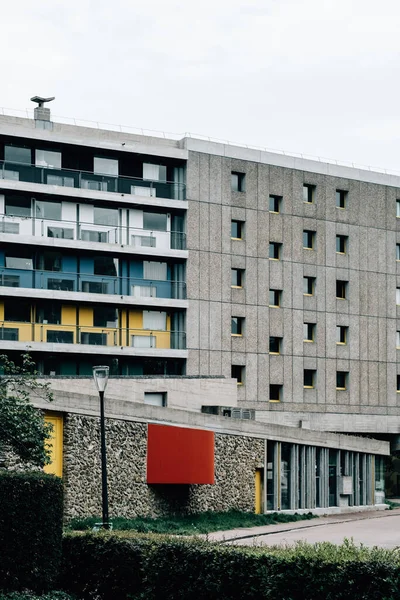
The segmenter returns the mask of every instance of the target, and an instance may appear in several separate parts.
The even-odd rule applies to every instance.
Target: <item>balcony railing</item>
[[[0,233],[5,233],[62,239],[125,245],[137,248],[175,249],[182,250],[186,249],[186,234],[179,231],[162,231],[123,226],[112,226],[83,222],[27,217],[12,215],[3,215],[0,219]]]
[[[186,299],[186,283],[181,281],[174,281],[154,280],[131,277],[105,276],[91,274],[11,268],[0,268],[0,286],[51,290],[71,292],[82,292],[86,293],[124,295],[144,299],[153,298]]]
[[[135,177],[103,175],[89,172],[66,169],[50,168],[25,164],[0,161],[0,179],[29,182],[73,188],[78,188],[104,192],[111,192],[169,199],[185,200],[185,183],[146,180]]]
[[[72,344],[114,347],[129,347],[143,350],[150,349],[186,349],[186,333],[182,331],[140,329],[112,327],[98,327],[79,325],[80,326],[26,322],[21,323],[0,321],[0,341],[17,341],[27,343],[31,342]]]

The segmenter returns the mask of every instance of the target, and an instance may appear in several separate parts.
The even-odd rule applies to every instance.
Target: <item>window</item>
[[[237,192],[245,192],[245,173],[233,172],[231,174],[231,187],[232,191]]]
[[[269,387],[269,402],[281,402],[282,398],[282,396],[283,386],[278,384],[270,384]]]
[[[81,229],[80,235],[80,239],[83,241],[88,241],[100,243],[108,243],[108,232],[102,232],[98,231],[88,230]]]
[[[277,242],[270,242],[269,245],[269,259],[274,260],[280,260],[280,256],[281,252],[282,244]]]
[[[144,404],[163,407],[167,406],[167,392],[144,392]]]
[[[143,311],[143,329],[147,329],[159,331],[166,331],[167,323],[167,316],[166,312],[150,311]]]
[[[396,348],[399,349],[400,349],[400,331],[397,331],[396,334]]]
[[[348,237],[343,235],[336,235],[336,253],[345,254],[347,249],[347,243]]]
[[[342,190],[338,190],[340,189],[336,190],[336,207],[339,208],[344,209],[346,208],[348,191]]]
[[[338,280],[336,282],[336,298],[339,299],[346,299],[347,295],[347,289],[348,281]]]
[[[400,218],[400,200],[398,200],[400,199],[396,200],[396,217],[399,218]]]
[[[282,341],[282,337],[278,337],[270,336],[269,341],[269,353],[272,354],[280,354],[281,352]]]
[[[307,296],[313,296],[315,292],[315,287],[316,277],[304,276],[303,279],[303,294]]]
[[[234,336],[242,336],[244,331],[244,318],[242,317],[234,317],[234,315],[231,319],[231,335]]]
[[[10,162],[31,165],[31,150],[28,148],[13,146],[8,146],[6,145],[4,149],[4,156],[5,162]]]
[[[143,264],[143,278],[148,280],[157,281],[167,281],[168,271],[166,262],[144,261]]]
[[[49,251],[50,252],[43,252],[41,255],[37,256],[36,263],[36,269],[40,270],[56,272],[60,272],[62,267],[62,253],[53,252]]]
[[[94,306],[93,311],[93,323],[95,327],[104,327],[113,328],[117,327],[118,319],[118,314],[116,309],[108,307]]]
[[[0,329],[0,340],[7,341],[19,341],[19,329],[17,328],[10,328],[2,326]]]
[[[339,344],[343,345],[347,344],[348,327],[339,325],[340,326],[336,326],[336,343]]]
[[[303,384],[304,388],[310,389],[315,387],[316,377],[316,370],[305,369],[304,372],[304,380]]]
[[[400,289],[398,286],[396,289],[396,305],[400,305]]]
[[[41,150],[37,149],[35,152],[35,162],[36,166],[40,166],[48,168],[54,168],[61,169],[61,152],[52,151],[46,150]]]
[[[272,307],[280,307],[281,303],[281,297],[282,291],[280,290],[270,289],[269,292],[269,306]]]
[[[303,328],[304,342],[314,342],[315,338],[316,324],[314,323],[304,323]]]
[[[20,196],[15,196],[11,197],[6,195],[5,200],[5,214],[12,216],[31,217],[31,199],[26,197]]]
[[[282,196],[273,195],[269,195],[269,212],[275,213],[279,213],[281,212],[282,200]]]
[[[234,239],[240,239],[240,240],[244,238],[244,221],[235,220],[231,220],[231,238]]]
[[[98,257],[94,257],[93,262],[94,267],[94,271],[93,271],[95,275],[104,275],[113,277],[117,276],[118,272],[118,259],[114,259],[108,256],[100,256]]]
[[[47,331],[47,342],[50,343],[67,343],[72,344],[73,342],[73,332],[71,331],[58,331],[54,330],[56,331]]]
[[[167,231],[167,224],[168,220],[167,218],[167,214],[161,213],[153,213],[143,212],[143,228],[147,230],[156,231]]]
[[[36,207],[35,212],[36,218],[42,219],[61,220],[62,216],[61,211],[61,202],[36,201],[35,206]]]
[[[400,375],[397,375],[397,393],[400,393]]]
[[[167,170],[166,166],[156,164],[144,163],[143,166],[143,179],[146,180],[167,182]]]
[[[245,367],[240,365],[232,365],[231,368],[231,377],[237,380],[237,385],[243,385],[244,383]]]
[[[308,184],[304,184],[303,187],[303,202],[308,203],[313,203],[315,199],[315,194],[316,186]]]
[[[6,268],[11,268],[25,270],[33,270],[33,262],[31,257],[11,256],[5,256],[5,264]]]
[[[303,248],[308,249],[312,249],[314,248],[315,238],[315,231],[307,230],[303,230]]]
[[[94,157],[94,166],[93,171],[97,174],[107,175],[111,176],[118,177],[118,160],[99,157]]]
[[[61,306],[58,306],[53,303],[49,305],[45,305],[37,309],[36,320],[38,323],[45,324],[61,324]]]
[[[244,270],[240,269],[231,269],[231,287],[238,288],[239,288],[243,287],[244,277]]]
[[[104,225],[109,226],[114,226],[114,227],[118,226],[118,209],[107,208],[103,208],[94,206],[94,224]]]
[[[67,239],[73,240],[74,238],[74,229],[55,227],[48,227],[47,230],[47,236],[52,238]]]
[[[348,372],[342,371],[337,371],[336,374],[336,389],[339,390],[345,390],[347,389],[348,377]]]
[[[400,261],[400,244],[396,244],[396,261]]]
[[[23,322],[31,322],[31,306],[29,302],[18,300],[18,302],[6,302],[4,306],[4,321]]]

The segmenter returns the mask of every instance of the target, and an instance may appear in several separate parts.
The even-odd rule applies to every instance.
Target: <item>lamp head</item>
[[[109,376],[109,366],[93,366],[93,375],[97,388],[99,392],[104,392],[106,388]]]

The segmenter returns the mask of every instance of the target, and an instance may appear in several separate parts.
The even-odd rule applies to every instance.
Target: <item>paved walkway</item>
[[[400,547],[400,510],[391,511],[372,511],[357,513],[350,513],[320,517],[309,521],[300,521],[293,523],[281,524],[250,528],[240,528],[228,531],[209,533],[207,538],[211,541],[241,545],[279,545],[292,544],[300,540],[312,543],[327,541],[337,544],[343,543],[344,538],[352,538],[356,544],[363,544],[367,546],[379,546],[387,548]]]

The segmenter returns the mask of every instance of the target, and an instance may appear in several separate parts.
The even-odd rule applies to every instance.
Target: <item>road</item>
[[[370,518],[353,519],[349,521],[336,523],[325,523],[320,519],[310,522],[303,528],[298,527],[293,529],[279,532],[247,537],[243,539],[239,539],[225,542],[240,545],[291,545],[299,541],[313,543],[327,541],[337,544],[341,544],[345,538],[353,538],[354,543],[371,547],[376,546],[392,549],[400,546],[400,515],[397,510],[393,512]]]

